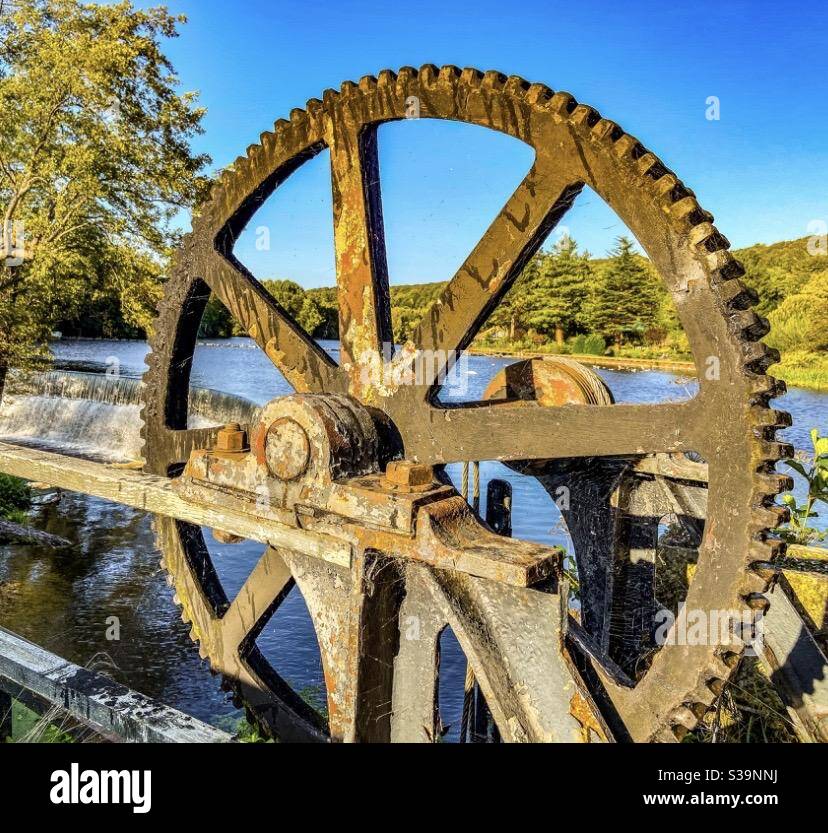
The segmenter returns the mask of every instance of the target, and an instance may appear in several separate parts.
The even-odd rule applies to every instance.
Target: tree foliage
[[[621,344],[628,338],[641,335],[658,321],[660,309],[662,291],[656,279],[641,257],[635,253],[632,241],[625,237],[619,237],[607,263],[598,270],[582,312],[581,322],[587,331],[600,334]]]
[[[573,332],[581,316],[585,295],[593,279],[592,269],[588,252],[579,253],[576,242],[568,235],[561,238],[549,254],[538,259],[537,278],[529,284],[527,324],[537,332],[547,335],[554,335],[559,343],[563,341],[565,334]]]
[[[172,222],[179,210],[192,208],[207,191],[207,179],[200,174],[208,159],[191,151],[190,142],[201,130],[203,111],[195,105],[195,93],[178,94],[176,72],[162,51],[161,40],[175,36],[184,18],[171,16],[164,8],[136,10],[128,2],[100,5],[71,0],[18,0],[0,19],[0,220],[3,232],[0,264],[0,366],[24,362],[42,350],[51,329],[61,320],[71,321],[105,296],[118,298],[122,319],[137,329],[147,329],[166,258],[179,236]]]
[[[799,291],[785,298],[769,316],[771,330],[767,339],[768,343],[783,351],[807,350],[812,351],[828,351],[828,270],[813,274],[809,281]]]

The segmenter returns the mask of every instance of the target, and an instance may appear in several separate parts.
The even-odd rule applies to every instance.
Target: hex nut
[[[426,464],[414,463],[410,461],[402,460],[389,462],[386,467],[385,476],[386,482],[391,486],[403,491],[412,492],[429,490],[434,482],[434,474],[433,467]]]
[[[222,452],[242,452],[248,450],[246,432],[242,430],[239,423],[227,423],[217,432],[215,450]]]

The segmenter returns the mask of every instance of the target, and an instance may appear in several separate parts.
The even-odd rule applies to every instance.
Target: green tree
[[[771,330],[767,338],[768,343],[783,351],[802,351],[813,352],[828,351],[828,270],[814,274],[806,285],[800,291],[790,295],[769,315]]]
[[[163,7],[136,11],[129,2],[101,5],[72,0],[18,0],[0,16],[0,251],[0,385],[8,365],[28,362],[46,353],[46,341],[55,322],[105,288],[119,298],[124,318],[137,327],[148,327],[167,255],[179,236],[172,222],[179,211],[194,206],[207,191],[207,179],[200,174],[209,158],[192,153],[189,141],[200,132],[203,110],[195,106],[195,93],[178,94],[176,72],[161,50],[161,39],[175,36],[184,18],[171,16]]]
[[[533,309],[537,307],[539,297],[536,289],[536,285],[540,277],[542,260],[546,256],[543,252],[539,252],[528,262],[521,273],[493,311],[489,319],[488,324],[506,328],[508,332],[508,339],[513,342],[517,339],[519,330],[524,330],[530,325],[529,317]]]
[[[600,334],[612,340],[618,345],[631,336],[639,336],[659,318],[660,295],[657,282],[641,257],[635,253],[633,242],[625,237],[619,237],[608,261],[599,271],[581,315],[581,322],[588,331]]]
[[[315,300],[296,282],[285,279],[272,279],[261,282],[265,289],[296,322],[302,328],[312,336],[325,319]]]
[[[584,298],[593,276],[588,252],[579,253],[576,242],[568,235],[561,238],[551,251],[538,259],[538,272],[536,278],[528,284],[527,324],[542,334],[554,335],[556,342],[563,344],[566,335],[572,333],[579,318]]]
[[[199,338],[228,338],[235,334],[234,320],[227,309],[215,295],[211,295],[206,305],[199,328]]]

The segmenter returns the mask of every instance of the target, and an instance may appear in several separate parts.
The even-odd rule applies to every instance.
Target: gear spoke
[[[280,553],[272,547],[267,547],[262,556],[222,618],[226,642],[236,649],[264,624],[263,617],[267,614],[272,614],[294,584],[292,576]]]
[[[573,181],[570,175],[561,171],[547,171],[536,163],[518,187],[436,301],[425,314],[410,339],[419,351],[432,351],[436,357],[429,358],[435,377],[442,378],[451,365],[453,353],[467,346],[494,306],[505,293],[540,246],[547,235],[569,208],[583,187],[582,183]],[[398,361],[407,360],[403,354]]]
[[[592,406],[588,405],[569,405],[561,407],[503,404],[485,404],[454,408],[429,408],[423,419],[410,420],[403,434],[406,455],[431,464],[486,460],[540,460],[553,458],[637,456],[650,453],[696,451],[704,455],[708,441],[696,425],[701,414],[695,400],[677,404]]]
[[[329,142],[331,163],[340,343],[340,364],[348,370],[350,377],[349,393],[359,396],[366,384],[362,376],[362,365],[382,355],[383,345],[392,343],[390,303],[380,187],[376,126],[366,127],[345,108],[336,107],[331,114]]]
[[[335,362],[309,335],[302,330],[261,285],[231,254],[225,256],[213,251],[208,258],[204,276],[206,282],[231,314],[258,345],[297,392],[323,392],[335,390],[337,385]]]

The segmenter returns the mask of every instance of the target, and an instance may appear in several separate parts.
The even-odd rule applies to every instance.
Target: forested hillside
[[[604,354],[649,358],[689,358],[688,345],[671,301],[646,258],[636,254],[630,241],[621,237],[607,257],[594,259],[566,237],[553,248],[538,252],[481,330],[475,343],[479,349]],[[784,351],[787,366],[824,374],[828,348],[828,329],[824,321],[828,307],[828,258],[810,254],[805,238],[768,245],[760,244],[734,252],[748,271],[744,280],[760,294],[758,312],[770,318],[773,329],[767,341]],[[337,338],[336,289],[330,288],[306,290],[292,280],[264,280],[263,285],[303,328],[318,338]],[[134,337],[141,332],[124,323],[117,297],[103,292],[100,284],[92,282],[85,305],[75,307],[83,310],[60,324],[64,334],[111,337]],[[445,286],[445,281],[391,287],[392,316],[395,342],[404,342]],[[224,337],[242,334],[220,302],[211,299],[202,324],[202,337]]]

